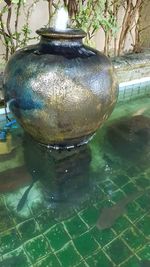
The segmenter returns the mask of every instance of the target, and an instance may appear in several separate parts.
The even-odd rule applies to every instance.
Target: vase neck
[[[43,46],[51,46],[68,47],[81,46],[82,44],[82,40],[86,35],[86,34],[83,30],[77,29],[73,29],[67,28],[66,30],[62,31],[58,31],[53,28],[42,28],[36,31],[41,37],[40,45]]]
[[[87,35],[84,31],[76,29],[67,29],[64,31],[56,31],[55,29],[51,28],[42,28],[44,29],[37,30],[37,32],[41,37],[41,39],[39,45],[39,52],[42,53],[52,54],[57,55],[61,55],[66,57],[71,58],[79,56],[85,56],[84,53],[81,55],[82,52],[79,50],[82,50],[83,45],[82,43],[82,39]]]
[[[40,46],[44,47],[42,48],[47,47],[54,47],[52,46],[61,47],[74,47],[81,46],[83,45],[82,40],[81,38],[67,39],[55,39],[47,38],[42,36],[40,42]]]

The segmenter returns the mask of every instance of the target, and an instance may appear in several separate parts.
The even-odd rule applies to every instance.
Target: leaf
[[[12,0],[10,1],[14,4],[19,4],[20,0]],[[21,0],[21,1],[23,4],[26,3],[26,0]]]

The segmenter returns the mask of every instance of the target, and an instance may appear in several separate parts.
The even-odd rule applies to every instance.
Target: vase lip
[[[68,28],[65,30],[56,30],[55,28],[49,27],[51,28],[41,28],[36,31],[37,34],[43,37],[49,38],[52,39],[78,39],[82,38],[81,39],[85,37],[86,35],[86,34],[82,29],[78,29]]]

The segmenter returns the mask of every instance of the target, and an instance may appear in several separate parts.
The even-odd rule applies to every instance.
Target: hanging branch
[[[54,0],[52,0],[51,13],[51,15],[49,17],[48,26],[50,26],[52,18],[54,17],[57,11],[60,4],[61,0],[58,0],[57,3],[57,4],[52,1]]]
[[[52,6],[53,0],[47,0],[48,2],[48,17],[49,15],[48,20],[48,25],[50,28],[50,24],[52,15]]]
[[[93,5],[90,11],[89,16],[91,22],[90,22],[88,27],[87,28],[87,35],[89,40],[93,37],[95,32],[95,28],[92,27],[93,21],[93,16],[94,18],[96,7],[97,9],[98,1],[96,0],[94,2],[93,0]],[[84,2],[83,3],[84,5]]]
[[[125,11],[125,14],[123,19],[121,31],[119,40],[118,51],[118,55],[120,55],[123,49],[123,45],[125,37],[125,33],[127,28],[130,15],[130,9],[132,4],[132,0],[127,0],[127,7]]]
[[[2,11],[0,14],[0,22],[1,30],[1,34],[3,37],[5,45],[5,51],[6,51],[5,55],[5,59],[7,62],[9,55],[9,47],[8,40],[9,36],[5,31],[4,24],[2,16]]]
[[[139,21],[136,26],[135,33],[135,45],[133,47],[133,52],[138,53],[140,53],[142,50],[142,46],[140,38],[140,34],[141,32],[146,30],[146,29],[150,28],[150,25],[148,25],[145,27],[141,29],[139,27]]]
[[[103,28],[105,35],[105,39],[104,50],[104,54],[107,55],[108,55],[108,51],[109,37],[109,33],[106,28],[108,26],[103,27]],[[109,2],[108,4],[108,0],[105,1],[104,16],[107,21],[108,6]]]
[[[69,16],[72,17],[72,16],[77,14],[78,10],[78,2],[75,0],[68,0],[67,8],[68,10]]]
[[[15,51],[18,47],[18,27],[19,17],[21,5],[21,0],[19,0],[18,4],[17,5],[16,15],[15,26],[15,32],[16,40],[16,44]]]
[[[133,47],[133,52],[136,53],[142,52],[141,51],[142,49],[141,48],[140,37],[140,33],[142,29],[140,31],[140,14],[139,14],[138,14],[138,18],[135,24],[135,39]],[[141,13],[140,12],[141,9],[142,5],[141,3],[139,10],[139,12],[137,13]]]
[[[124,18],[123,20],[121,32],[119,40],[118,51],[118,55],[120,55],[122,53],[124,48],[127,35],[127,34],[130,30],[132,26],[136,15],[139,10],[140,7],[142,3],[142,0],[136,0],[136,2],[134,6],[133,5],[132,0],[127,0],[126,2],[127,6],[125,12]]]
[[[113,0],[112,2],[113,10],[113,14],[116,22],[116,26],[118,23],[118,14],[120,6],[120,2],[117,0]],[[114,38],[113,42],[114,40],[114,56],[117,56],[117,35],[115,34]]]
[[[10,37],[11,49],[11,54],[13,54],[15,50],[15,45],[13,39],[13,34],[12,34],[10,25],[11,23],[12,9],[12,4],[10,0],[5,0],[6,3],[8,7],[8,11],[6,25],[8,33]]]
[[[34,0],[30,6],[28,8],[26,12],[25,10],[25,16],[26,20],[24,25],[23,28],[23,37],[20,41],[20,46],[23,47],[26,45],[27,45],[28,40],[35,39],[34,37],[32,38],[29,37],[30,32],[29,27],[29,22],[31,14],[35,5],[36,4],[40,1],[38,0]]]

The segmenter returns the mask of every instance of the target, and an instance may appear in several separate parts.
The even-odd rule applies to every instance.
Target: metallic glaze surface
[[[10,108],[15,115],[21,125],[34,139],[43,144],[61,147],[65,146],[76,145],[86,142],[96,131],[110,115],[116,102],[118,93],[118,87],[112,66],[108,58],[97,51],[83,45],[81,38],[68,38],[68,31],[67,36],[59,39],[55,39],[47,36],[42,36],[39,44],[33,45],[16,52],[9,61],[5,69],[4,82],[4,89],[6,101],[8,101]],[[74,35],[70,30],[70,34]]]

